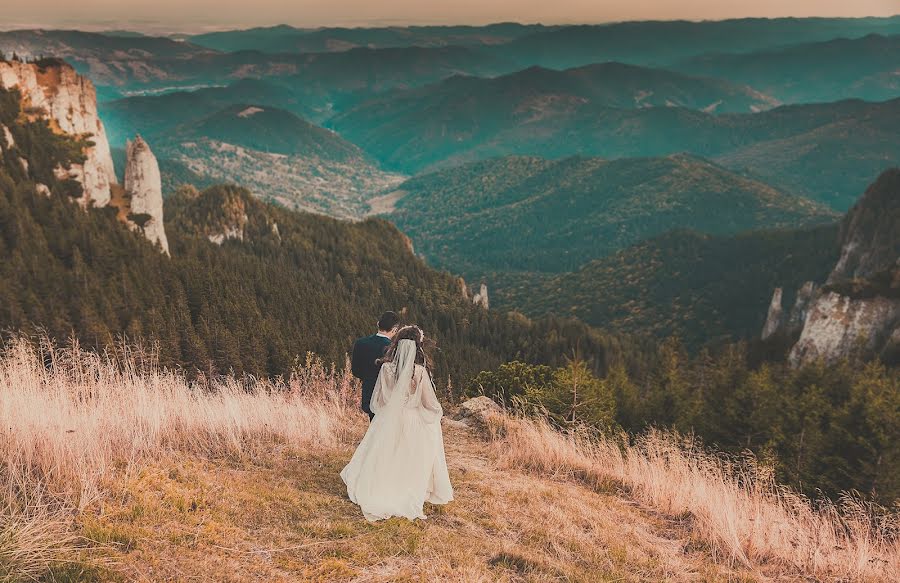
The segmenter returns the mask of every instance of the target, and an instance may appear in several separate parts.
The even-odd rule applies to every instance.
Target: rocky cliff
[[[124,187],[130,210],[128,217],[129,223],[142,230],[146,237],[154,243],[159,243],[165,253],[169,253],[168,243],[163,222],[163,202],[160,172],[157,160],[149,146],[141,137],[137,136],[134,140],[127,143],[126,152],[126,162]]]
[[[92,145],[85,150],[86,159],[83,164],[74,164],[66,170],[59,170],[83,184],[85,195],[82,199],[86,205],[105,206],[110,202],[111,185],[117,183],[109,146],[103,125],[98,115],[95,88],[89,80],[77,74],[73,68],[61,61],[49,60],[35,63],[26,63],[15,61],[0,61],[0,86],[7,88],[17,88],[23,97],[22,109],[29,117],[47,119],[55,131],[76,136],[88,136]]]
[[[252,243],[266,241],[272,244],[280,244],[281,238],[278,224],[269,206],[258,200],[246,188],[230,185],[217,185],[200,192],[192,187],[182,187],[166,200],[167,208],[172,209],[170,226],[179,232],[205,238],[219,246],[230,240]]]
[[[789,336],[800,334],[788,357],[790,363],[797,366],[817,360],[831,361],[857,353],[867,356],[879,356],[891,361],[900,347],[900,169],[894,168],[883,173],[848,213],[841,224],[841,256],[823,287],[816,292],[812,281],[805,284],[789,317],[785,320],[781,306],[781,289],[776,289],[762,335],[763,340],[779,333]]]
[[[801,331],[809,311],[810,305],[814,298],[817,287],[814,282],[805,282],[798,292],[793,306],[790,312],[785,314],[783,310],[783,288],[776,288],[773,294],[768,313],[761,337],[765,340],[779,334],[788,337],[794,336]]]
[[[488,289],[486,283],[481,283],[478,292],[471,291],[464,279],[461,276],[458,280],[460,287],[461,295],[467,300],[486,309],[489,309],[489,302]]]
[[[809,313],[799,339],[790,352],[789,362],[795,366],[821,359],[827,362],[841,357],[845,357],[857,351],[865,355],[880,355],[888,349],[892,338],[900,329],[900,299],[886,297],[856,298],[833,291],[826,291],[818,296]]]

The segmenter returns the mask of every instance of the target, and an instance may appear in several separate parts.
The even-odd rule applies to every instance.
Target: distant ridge
[[[682,151],[718,160],[736,170],[755,174],[788,191],[803,185],[801,192],[840,211],[848,209],[874,176],[900,159],[900,99],[875,103],[853,100],[816,104],[783,106],[755,114],[713,114],[681,107],[621,108],[587,102],[560,92],[552,95],[512,90],[508,94],[492,90],[492,81],[453,79],[435,86],[373,100],[333,119],[331,126],[389,167],[409,173],[434,170],[472,161],[506,155],[538,155],[549,158],[583,155],[611,158],[663,156]],[[469,83],[482,89],[468,97],[453,88]],[[417,96],[435,93],[421,102]]]
[[[232,105],[196,121],[189,122],[173,129],[163,144],[201,139],[210,139],[261,151],[289,155],[313,156],[329,160],[344,162],[352,158],[363,158],[364,154],[360,149],[330,131],[308,122],[290,112],[271,106],[246,103]]]

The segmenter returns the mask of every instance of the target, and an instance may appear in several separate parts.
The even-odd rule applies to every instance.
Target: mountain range
[[[221,51],[259,50],[272,53],[298,52],[302,53],[343,51],[355,48],[391,48],[415,46],[435,47],[452,45],[461,46],[495,45],[503,44],[526,35],[556,28],[542,25],[525,25],[511,22],[477,26],[425,26],[354,28],[332,27],[305,29],[285,25],[208,33],[185,37],[190,43]]]
[[[448,81],[415,92],[427,96],[420,108],[408,93],[398,93],[359,106],[329,122],[336,130],[390,168],[409,174],[502,155],[539,155],[548,159],[582,154],[608,158],[667,155],[681,151],[716,159],[737,169],[766,176],[774,185],[787,188],[807,180],[804,193],[839,210],[847,210],[873,176],[900,156],[900,143],[893,139],[900,129],[900,99],[876,103],[853,100],[823,104],[784,106],[754,114],[713,114],[681,107],[619,108],[572,98],[516,100],[494,90],[495,80],[488,79]],[[465,99],[458,100],[452,86],[464,83],[470,88]],[[427,106],[448,103],[444,109]],[[532,70],[534,77],[542,70]]]
[[[857,38],[872,34],[892,35],[900,33],[900,16],[882,18],[843,19],[839,18],[748,18],[717,21],[646,21],[591,25],[576,25],[536,32],[495,48],[496,52],[524,66],[535,65],[561,69],[610,60],[655,66],[664,65],[695,56],[712,53],[745,53],[788,45],[826,41],[836,38]]]
[[[700,75],[710,76],[749,85],[786,103],[821,102],[852,98],[859,98],[876,101],[894,98],[900,93],[900,79],[897,74],[897,65],[900,61],[900,34],[886,35],[870,34],[861,38],[840,38],[817,42],[766,49],[749,53],[710,54],[694,57],[684,62],[673,65],[673,69]]]

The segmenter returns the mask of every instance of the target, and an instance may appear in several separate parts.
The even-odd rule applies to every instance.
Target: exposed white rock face
[[[473,303],[477,305],[481,306],[485,309],[489,309],[489,305],[488,290],[486,284],[482,283],[480,287],[480,291],[473,296]]]
[[[827,292],[820,295],[811,307],[799,340],[792,349],[788,361],[795,366],[821,359],[827,362],[849,355],[858,348],[869,351],[876,350],[883,346],[900,325],[900,301],[879,296],[863,299],[853,299],[835,292]]]
[[[87,158],[84,164],[74,165],[69,169],[69,174],[83,184],[85,194],[83,201],[85,205],[106,206],[110,199],[110,185],[117,183],[105,130],[97,112],[96,90],[89,80],[77,74],[71,66],[65,64],[48,66],[41,71],[37,64],[14,62],[0,62],[0,86],[7,88],[18,88],[22,94],[24,109],[31,115],[49,120],[55,130],[76,136],[90,135],[89,139],[94,145],[88,148],[85,153]]]
[[[841,254],[822,291],[817,291],[812,281],[805,284],[798,293],[797,303],[783,328],[792,333],[802,326],[802,333],[787,358],[794,367],[820,359],[828,362],[852,355],[859,349],[864,356],[878,355],[890,361],[900,359],[900,253],[900,169],[885,170],[841,222]],[[762,334],[769,332],[770,324],[768,318]]]
[[[165,253],[170,253],[163,220],[163,203],[160,172],[157,160],[147,143],[138,135],[134,141],[128,141],[126,149],[127,157],[125,172],[125,186],[126,196],[130,198],[130,219],[133,225],[137,223],[132,218],[138,218],[142,225],[138,225],[149,240],[160,244]]]
[[[466,300],[472,301],[476,305],[482,306],[485,309],[489,309],[489,304],[488,289],[485,283],[481,283],[479,292],[478,292],[473,295],[470,295],[470,289],[463,277],[459,277],[458,280],[462,297]]]
[[[798,292],[796,300],[786,323],[788,333],[791,334],[801,330],[805,323],[810,309],[815,297],[818,287],[813,281],[809,281],[803,284]]]
[[[245,227],[249,220],[249,217],[245,214],[243,214],[238,223],[225,227],[222,232],[210,234],[208,237],[210,241],[218,245],[222,245],[225,240],[232,239],[239,240],[243,242],[245,238]]]
[[[766,340],[772,336],[781,328],[783,320],[783,314],[782,301],[783,289],[779,287],[774,290],[773,296],[768,311],[767,318],[762,331],[761,339]]]
[[[0,153],[5,149],[13,147],[15,145],[15,141],[13,136],[10,130],[7,126],[0,124],[0,129],[2,129],[2,136],[0,136],[2,143],[0,146]]]

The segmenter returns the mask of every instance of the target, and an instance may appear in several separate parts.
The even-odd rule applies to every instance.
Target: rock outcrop
[[[786,337],[793,337],[801,331],[804,325],[810,306],[813,301],[817,287],[815,283],[810,281],[803,284],[798,293],[790,313],[785,314],[783,310],[783,288],[775,288],[761,336],[762,341],[778,335],[782,335]]]
[[[473,299],[473,303],[482,307],[485,309],[489,309],[489,304],[488,289],[486,284],[481,283],[479,292],[474,294]]]
[[[160,245],[165,253],[170,253],[163,220],[163,201],[160,172],[157,160],[149,146],[141,137],[137,136],[135,140],[127,142],[126,155],[125,181],[124,186],[127,200],[129,199],[130,211],[128,218],[130,224],[140,229],[149,240]]]
[[[0,124],[0,152],[2,152],[6,149],[11,148],[15,145],[15,141],[13,136],[10,130],[7,126]]]
[[[82,199],[85,205],[104,206],[109,203],[111,195],[111,185],[117,182],[105,130],[97,112],[96,90],[89,80],[77,74],[71,66],[60,61],[48,63],[26,63],[15,61],[0,61],[0,86],[7,88],[17,88],[22,95],[23,109],[29,116],[48,120],[55,131],[88,138],[93,145],[85,149],[86,161],[82,164],[73,164],[68,170],[69,177],[76,179],[83,185],[85,195]]]
[[[459,277],[458,280],[462,297],[467,300],[472,301],[475,305],[479,305],[485,309],[489,309],[489,304],[488,289],[486,284],[482,283],[478,292],[472,294],[464,278]]]
[[[783,309],[782,305],[783,295],[783,289],[779,287],[774,290],[768,311],[766,320],[761,335],[761,339],[765,340],[775,335],[779,330],[783,323]]]
[[[823,287],[817,291],[811,281],[802,287],[789,318],[785,320],[781,311],[781,289],[776,290],[762,334],[764,340],[778,333],[794,334],[800,329],[800,336],[787,357],[791,365],[798,366],[817,360],[828,362],[857,353],[863,356],[879,356],[890,359],[897,353],[900,339],[900,169],[892,169],[883,173],[848,213],[841,225],[841,256]]]
[[[483,431],[488,431],[491,423],[492,417],[498,416],[503,413],[501,407],[487,396],[481,396],[467,400],[462,403],[453,418],[456,421],[461,422],[470,427]]]
[[[863,197],[848,213],[842,222],[841,229],[842,252],[839,260],[829,277],[827,283],[833,283],[851,279],[867,278],[894,265],[900,251],[900,169],[893,169],[883,173],[874,184],[869,187]]]
[[[857,299],[832,291],[820,294],[809,313],[799,339],[790,352],[789,361],[794,367],[817,360],[829,361],[849,355],[858,350],[863,354],[879,354],[900,327],[900,303],[897,299],[877,296],[871,298]]]

